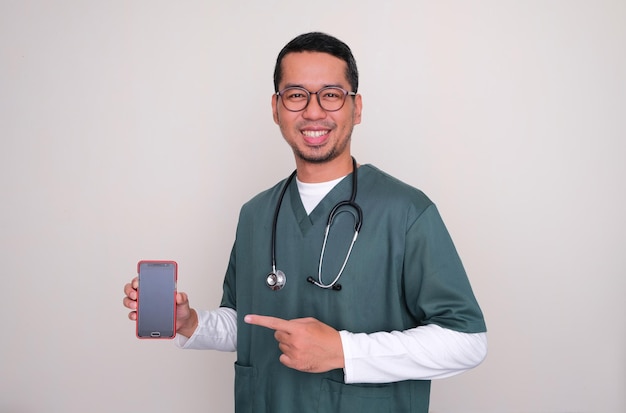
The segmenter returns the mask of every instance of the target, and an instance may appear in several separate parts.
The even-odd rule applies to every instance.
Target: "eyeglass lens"
[[[304,88],[296,87],[291,87],[279,92],[285,108],[291,111],[300,111],[306,108],[310,100],[312,94],[316,95],[319,104],[321,108],[327,111],[336,111],[342,108],[345,102],[346,96],[349,93],[340,88],[330,87],[323,88],[316,92],[310,92]]]

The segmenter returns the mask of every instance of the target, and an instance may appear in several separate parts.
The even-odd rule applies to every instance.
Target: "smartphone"
[[[138,288],[136,334],[138,338],[146,339],[171,339],[175,337],[176,331],[176,305],[177,263],[173,261],[157,261],[143,260],[138,262]]]

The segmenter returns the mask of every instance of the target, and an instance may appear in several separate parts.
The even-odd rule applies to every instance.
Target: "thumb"
[[[178,292],[176,295],[176,304],[179,305],[188,305],[189,302],[187,294],[183,292]]]

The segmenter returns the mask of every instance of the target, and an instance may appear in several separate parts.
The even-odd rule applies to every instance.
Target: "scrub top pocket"
[[[348,385],[327,379],[322,382],[318,411],[320,413],[326,413],[330,411],[336,411],[344,413],[366,413],[370,412],[383,413],[391,413],[396,411],[393,408],[392,391],[389,385],[371,386]]]
[[[235,401],[236,413],[254,413],[255,390],[254,383],[254,379],[256,375],[256,371],[253,367],[238,365],[240,364],[235,363]]]

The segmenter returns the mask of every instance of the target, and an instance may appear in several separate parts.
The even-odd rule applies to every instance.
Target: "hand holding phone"
[[[173,261],[157,261],[143,260],[138,262],[137,314],[136,325],[136,334],[138,338],[159,339],[170,339],[176,336],[176,301],[177,263]]]

